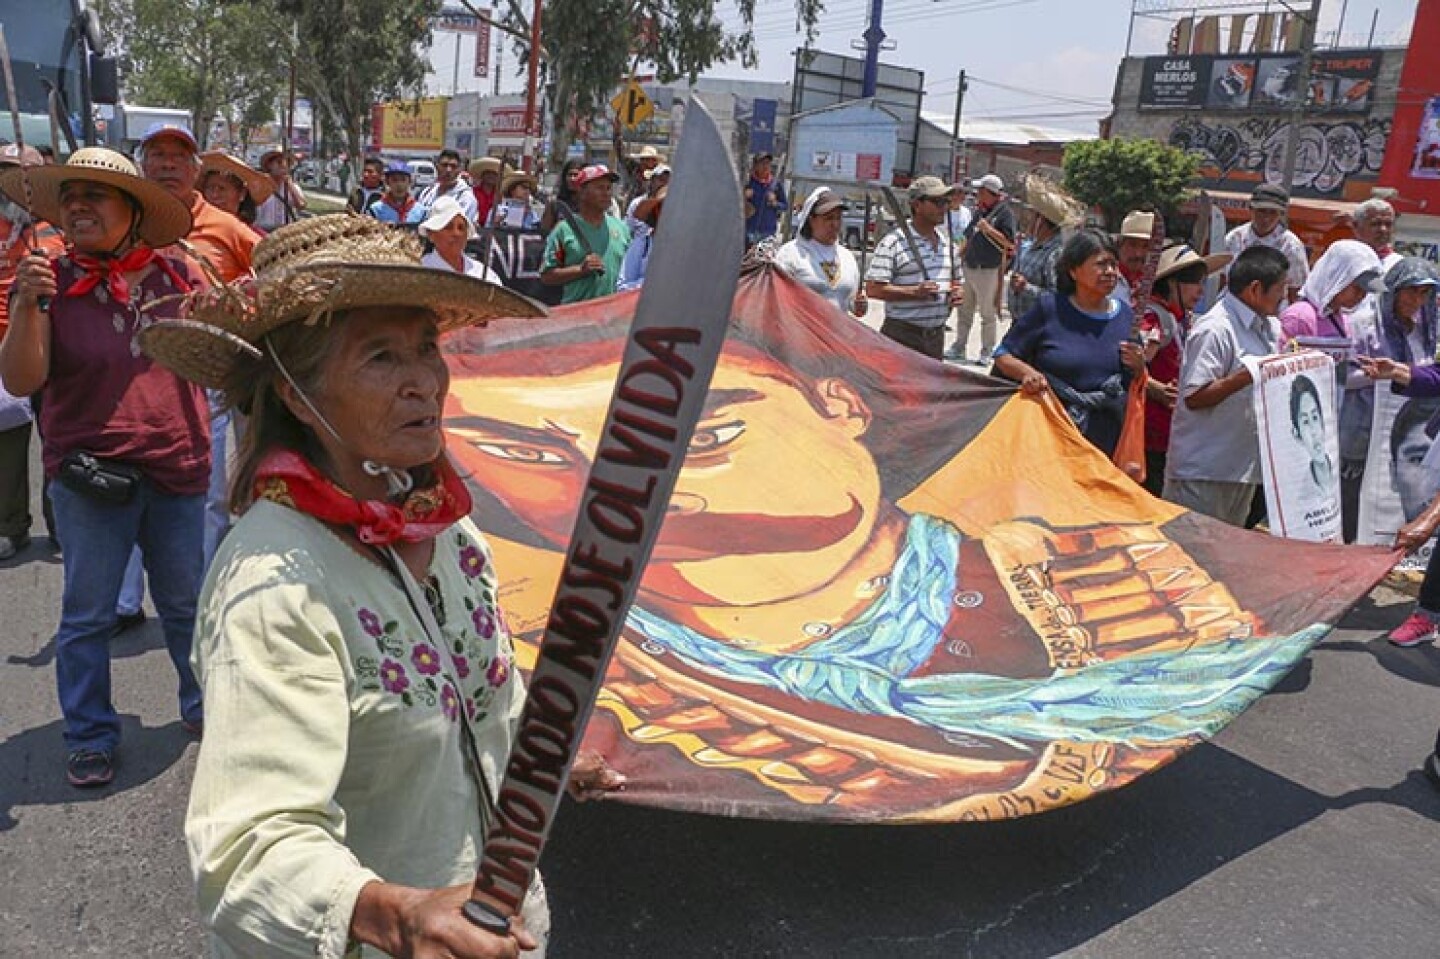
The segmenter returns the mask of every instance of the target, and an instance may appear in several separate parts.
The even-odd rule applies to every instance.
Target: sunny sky
[[[1131,16],[1132,0],[884,0],[884,30],[897,46],[882,54],[881,61],[925,70],[927,83],[926,112],[953,113],[958,70],[966,69],[970,82],[963,110],[968,117],[1015,120],[1093,131],[1095,120],[1107,113],[1118,62],[1124,53]],[[1321,46],[1332,46],[1339,30],[1341,47],[1365,46],[1377,10],[1376,45],[1401,45],[1408,36],[1416,0],[1322,0],[1319,36]],[[759,0],[755,24],[761,59],[757,70],[748,72],[735,65],[714,69],[712,75],[789,81],[793,72],[793,50],[800,44],[791,4],[785,0]],[[861,51],[849,51],[850,40],[858,40],[866,25],[872,0],[828,0],[815,47],[828,52],[863,56]],[[1132,49],[1135,54],[1162,54],[1171,24],[1148,18],[1137,20]],[[1178,0],[1138,0],[1140,9],[1183,6]],[[1279,0],[1270,0],[1271,11],[1284,10]],[[1261,12],[1264,4],[1255,1],[1254,12]]]

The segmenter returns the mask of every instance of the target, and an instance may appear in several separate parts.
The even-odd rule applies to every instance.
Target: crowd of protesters
[[[223,152],[203,152],[185,127],[161,124],[145,133],[136,162],[110,150],[85,147],[57,167],[31,149],[0,148],[0,561],[28,548],[32,526],[28,463],[32,434],[41,438],[46,528],[65,565],[56,670],[70,784],[90,788],[112,781],[122,734],[111,693],[109,639],[140,621],[148,587],[176,673],[179,720],[193,737],[204,737],[207,717],[192,659],[197,619],[224,619],[215,599],[236,584],[201,586],[240,507],[256,499],[229,479],[263,468],[339,510],[348,508],[328,479],[266,458],[260,444],[301,436],[328,461],[349,464],[345,482],[379,491],[396,471],[350,447],[319,407],[346,429],[362,431],[364,376],[344,398],[323,392],[327,375],[345,375],[345,338],[369,322],[359,300],[335,354],[287,315],[273,322],[292,329],[249,345],[275,364],[225,383],[180,374],[141,349],[142,334],[206,293],[285,274],[264,238],[294,236],[308,205],[283,150],[264,154],[257,169]],[[1155,214],[1132,210],[1115,235],[1084,225],[1085,211],[1043,180],[1027,183],[1023,208],[993,173],[964,188],[924,175],[908,186],[909,213],[859,258],[840,241],[847,202],[834,188],[815,188],[795,211],[770,153],[752,156],[743,188],[748,243],[774,242],[791,212],[793,236],[774,251],[774,265],[854,319],[882,304],[882,335],[931,359],[986,366],[1030,395],[1051,394],[1095,447],[1114,455],[1127,420],[1131,384],[1144,374],[1145,485],[1157,496],[1236,526],[1256,526],[1262,469],[1246,358],[1268,356],[1307,336],[1348,341],[1359,356],[1341,421],[1339,475],[1345,538],[1352,541],[1372,422],[1371,385],[1387,380],[1408,396],[1440,396],[1435,267],[1392,249],[1395,211],[1379,199],[1353,211],[1355,239],[1336,241],[1312,264],[1284,221],[1290,198],[1272,185],[1254,190],[1250,221],[1230,232],[1209,256],[1157,235]],[[542,201],[536,177],[497,158],[438,154],[435,183],[417,192],[409,165],[369,157],[347,202],[349,221],[312,243],[391,256],[404,236],[416,287],[447,308],[500,283],[481,237],[498,229],[537,231],[546,237],[538,278],[567,305],[642,287],[673,174],[665,157],[649,146],[626,157],[624,175],[601,163],[566,162],[551,197]],[[381,329],[443,399],[443,364],[428,350],[440,329],[419,302],[414,317]],[[1432,559],[1416,611],[1390,637],[1406,647],[1440,638],[1440,559]],[[416,908],[367,894],[348,888],[361,933],[384,937]],[[1401,529],[1396,545],[1416,549],[1440,528],[1440,498]],[[461,496],[423,443],[408,466],[446,495]],[[426,565],[401,548],[382,557],[382,572],[408,588],[407,565],[422,579]],[[219,818],[230,774],[201,763],[208,812]],[[457,569],[484,558],[464,528],[453,549]],[[289,523],[292,517],[265,505],[249,525]],[[354,565],[356,580],[378,573],[342,549],[331,560]],[[966,351],[978,312],[981,353],[973,362]],[[202,834],[191,837],[207,849],[242,839]],[[325,890],[311,890],[316,901],[295,913],[332,908]],[[357,882],[348,863],[335,863],[336,882]],[[209,862],[216,874],[243,872],[244,864]],[[262,565],[244,568],[259,584],[274,572]],[[399,616],[415,596],[390,595]],[[334,546],[317,532],[317,553]],[[337,771],[353,760],[338,749]],[[537,944],[522,928],[517,945]]]

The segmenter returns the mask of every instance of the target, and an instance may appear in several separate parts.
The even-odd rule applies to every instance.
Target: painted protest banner
[[[1357,543],[1387,546],[1393,544],[1398,530],[1422,511],[1440,486],[1436,460],[1440,455],[1440,445],[1435,444],[1431,423],[1440,410],[1440,398],[1408,398],[1393,392],[1388,381],[1375,384],[1372,427],[1358,514]],[[1436,544],[1433,539],[1421,549],[1403,559],[1396,567],[1403,570],[1423,570]]]
[[[1253,399],[1270,530],[1273,536],[1317,542],[1339,542],[1341,537],[1338,424],[1333,362],[1329,355],[1318,351],[1305,351],[1245,361],[1254,379]]]
[[[584,742],[627,778],[626,789],[607,800],[713,814],[831,822],[912,822],[1011,818],[1061,806],[1121,786],[1212,736],[1280,678],[1392,565],[1388,549],[1319,547],[1229,528],[1149,496],[1085,441],[1059,407],[984,376],[926,360],[836,313],[827,302],[770,269],[742,276],[720,365]],[[503,578],[500,599],[524,669],[545,626],[591,456],[596,452],[637,295],[624,294],[553,309],[547,318],[450,334],[445,354],[453,375],[445,413],[451,454],[465,473]]]

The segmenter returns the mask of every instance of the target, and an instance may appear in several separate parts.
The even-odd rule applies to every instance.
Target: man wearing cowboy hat
[[[460,154],[453,149],[445,148],[435,157],[436,181],[421,192],[418,198],[419,205],[427,215],[438,199],[445,196],[454,197],[471,222],[484,222],[483,218],[477,219],[477,194],[459,177],[462,168]],[[499,182],[497,172],[494,182]],[[493,193],[490,200],[493,204]]]
[[[990,363],[996,343],[999,313],[1000,280],[1009,257],[1013,256],[1017,225],[1015,214],[1006,199],[1004,182],[996,174],[987,174],[971,183],[977,194],[977,213],[969,227],[961,261],[967,293],[957,312],[957,332],[953,356],[964,362],[977,308],[981,317],[981,350],[978,362],[982,366]]]
[[[472,182],[471,197],[474,207],[473,222],[482,225],[488,223],[498,202],[502,198],[501,181],[504,168],[502,161],[495,157],[486,156],[477,158],[470,163],[468,171]]]
[[[1031,212],[1030,232],[1033,240],[1016,258],[1010,277],[1008,307],[1012,322],[1017,321],[1034,307],[1043,293],[1056,291],[1055,265],[1063,243],[1064,229],[1078,224],[1084,218],[1078,204],[1053,184],[1037,176],[1028,176],[1025,181],[1026,203]]]
[[[625,222],[630,231],[634,240],[638,240],[646,235],[651,228],[644,217],[640,216],[637,212],[641,205],[653,200],[660,191],[669,185],[671,174],[671,168],[663,163],[643,172],[644,188],[629,204],[626,211]]]
[[[629,231],[621,220],[608,212],[613,200],[613,187],[619,177],[603,164],[592,164],[577,171],[571,181],[579,205],[574,216],[564,218],[548,236],[541,268],[541,281],[548,286],[564,286],[562,302],[567,304],[609,295],[615,292],[620,269],[631,240]]]
[[[141,142],[141,168],[146,179],[152,180],[189,208],[193,225],[185,239],[204,256],[207,262],[225,283],[250,273],[254,248],[260,237],[238,218],[207,202],[197,188],[202,164],[195,139],[188,129],[178,124],[158,123],[149,128]]]
[[[1149,252],[1149,246],[1155,219],[1154,213],[1141,211],[1130,211],[1123,219],[1121,229],[1116,241],[1117,257],[1121,279],[1114,294],[1128,303],[1133,300],[1132,289],[1141,277]]]
[[[287,223],[295,222],[307,205],[306,197],[290,175],[291,158],[284,149],[277,147],[266,151],[260,156],[259,168],[271,177],[274,187],[274,195],[258,208],[256,225],[261,229],[270,232]]]
[[[1308,259],[1304,245],[1294,233],[1285,227],[1284,218],[1289,206],[1289,195],[1283,188],[1262,182],[1253,192],[1250,203],[1251,221],[1232,230],[1225,237],[1226,251],[1236,258],[1245,250],[1256,245],[1266,246],[1278,250],[1285,255],[1290,265],[1287,287],[1287,301],[1294,302],[1309,275]]]

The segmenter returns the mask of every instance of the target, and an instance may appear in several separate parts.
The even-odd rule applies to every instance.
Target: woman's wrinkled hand
[[[1378,380],[1392,380],[1402,387],[1408,386],[1411,379],[1411,370],[1408,364],[1398,362],[1390,358],[1380,357],[1357,356],[1356,360],[1361,370],[1368,378]]]
[[[399,940],[393,953],[398,959],[517,959],[522,951],[535,949],[539,945],[518,917],[511,918],[509,935],[498,936],[482,930],[464,917],[461,911],[473,888],[467,884],[441,889],[430,890],[408,889],[398,915]]]
[[[598,798],[608,793],[623,790],[626,782],[624,775],[610,767],[602,755],[594,750],[582,750],[577,756],[572,768],[568,784],[568,791],[573,800],[582,801]]]

